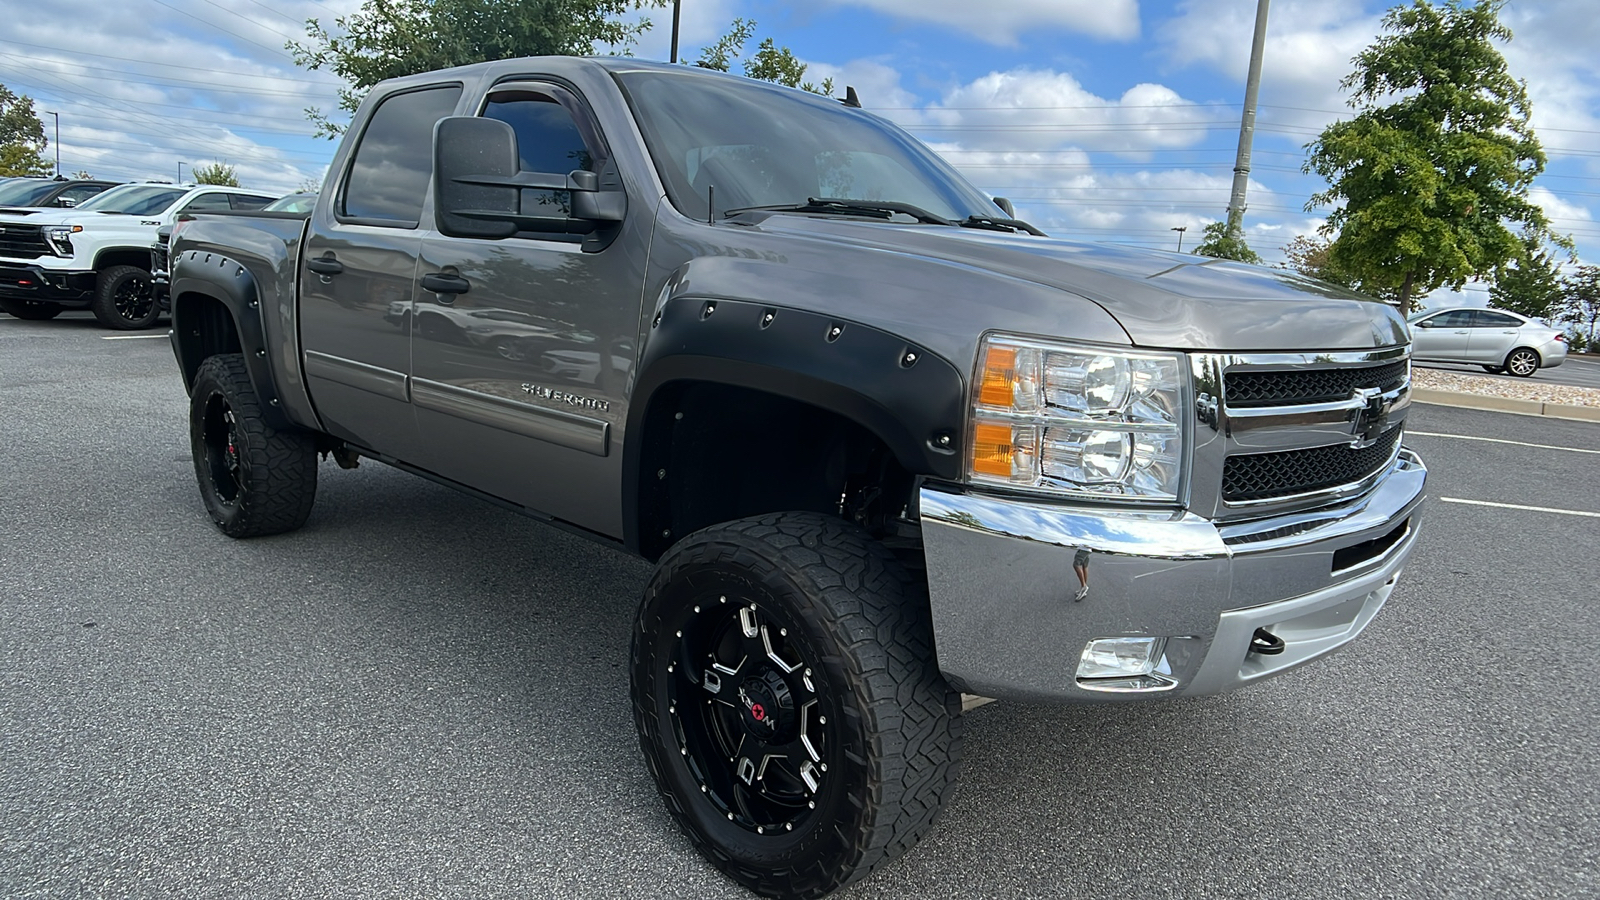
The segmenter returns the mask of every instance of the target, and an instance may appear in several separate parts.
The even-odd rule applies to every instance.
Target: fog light
[[[1077,672],[1077,681],[1080,687],[1091,690],[1123,692],[1166,691],[1177,684],[1164,653],[1167,639],[1163,637],[1122,637],[1096,639],[1088,642],[1083,650]]]

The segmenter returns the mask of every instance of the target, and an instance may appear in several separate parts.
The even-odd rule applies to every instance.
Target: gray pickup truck
[[[617,58],[505,60],[385,82],[359,108],[312,213],[195,217],[172,236],[172,341],[191,399],[193,456],[204,505],[225,533],[241,538],[297,529],[312,510],[320,453],[349,468],[367,456],[654,561],[631,646],[633,704],[641,749],[670,812],[711,864],[761,895],[817,898],[861,877],[915,845],[954,790],[961,742],[962,694],[1031,702],[1133,702],[1218,693],[1287,671],[1355,639],[1388,599],[1417,536],[1426,468],[1401,442],[1411,383],[1407,325],[1389,306],[1282,270],[1048,238],[975,189],[917,139],[855,105],[704,70]]]

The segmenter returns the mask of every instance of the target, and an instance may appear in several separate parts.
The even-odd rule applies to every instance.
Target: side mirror
[[[71,208],[76,206],[78,202],[75,198],[68,198],[64,197],[58,199],[58,205],[64,208]]]
[[[1013,205],[1009,199],[1002,197],[995,197],[994,201],[999,208],[1005,213],[1007,217],[1014,219],[1016,215]]]
[[[499,120],[474,117],[448,117],[436,124],[433,151],[437,227],[449,236],[503,239],[522,231],[589,235],[624,218],[627,198],[615,176],[603,180],[598,173],[580,170],[565,174],[520,172],[516,134],[510,125]],[[549,191],[564,191],[570,195],[570,210],[551,205]]]

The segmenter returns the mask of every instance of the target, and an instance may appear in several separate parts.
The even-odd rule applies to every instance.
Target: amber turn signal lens
[[[1013,397],[1017,351],[1015,347],[990,346],[985,355],[979,393],[979,399],[982,404],[989,406],[1010,408],[1013,403]],[[1009,474],[1009,462],[1006,473]]]
[[[1013,473],[1013,429],[1010,425],[978,423],[974,430],[974,438],[972,467],[975,472],[1009,479]]]

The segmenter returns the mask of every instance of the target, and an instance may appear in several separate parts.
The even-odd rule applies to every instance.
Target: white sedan
[[[1565,361],[1568,349],[1562,332],[1521,315],[1501,310],[1478,308],[1452,308],[1416,313],[1408,319],[1413,337],[1413,360],[1420,361],[1479,364],[1487,371],[1529,377],[1541,368],[1559,366]]]

